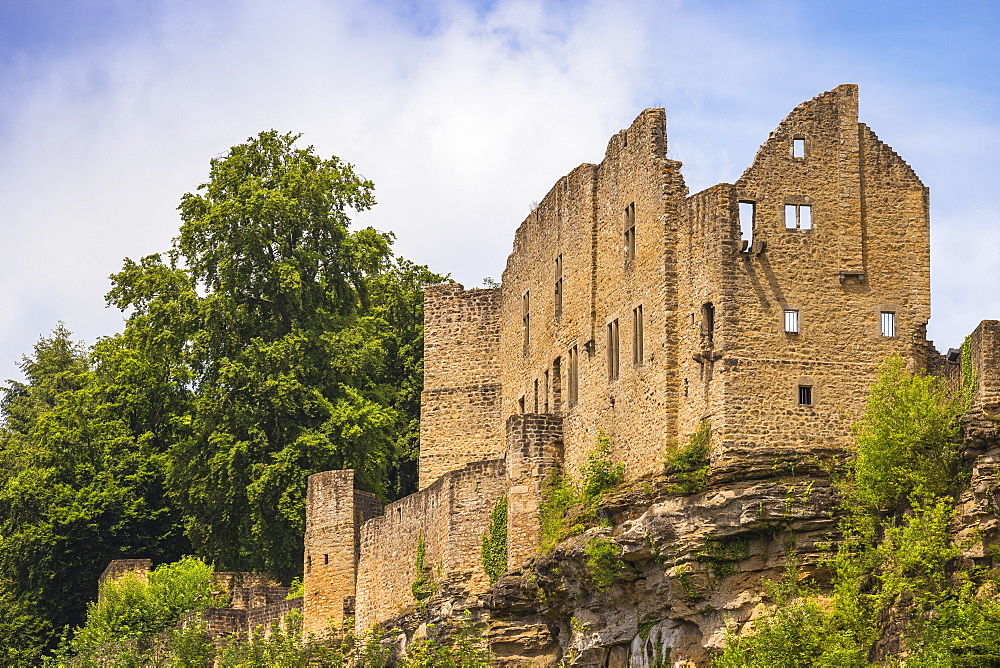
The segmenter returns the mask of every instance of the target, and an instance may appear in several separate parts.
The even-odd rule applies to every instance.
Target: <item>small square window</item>
[[[799,334],[799,310],[784,310],[784,329],[786,333],[793,334]]]
[[[895,312],[881,312],[881,335],[884,337],[894,337],[896,334]]]
[[[786,229],[795,229],[810,230],[812,227],[811,214],[811,205],[805,204],[784,204],[784,216]]]
[[[798,390],[798,401],[799,405],[812,405],[813,401],[812,394],[812,386],[799,385]]]

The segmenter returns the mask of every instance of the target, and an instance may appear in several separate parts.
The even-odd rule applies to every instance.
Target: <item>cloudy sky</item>
[[[473,287],[502,271],[516,227],[556,179],[582,162],[600,162],[608,138],[648,106],[667,108],[670,157],[683,161],[690,192],[738,178],[770,131],[795,105],[843,82],[860,84],[862,119],[907,160],[931,189],[933,317],[928,332],[942,350],[958,344],[980,319],[1000,317],[1000,48],[1000,2],[920,1],[552,1],[214,0],[0,0],[0,378],[20,377],[15,364],[37,338],[62,321],[85,342],[121,329],[121,314],[104,306],[103,296],[123,259],[166,250],[177,230],[179,198],[206,179],[209,159],[264,129],[299,132],[324,155],[339,155],[376,183],[377,207],[356,222],[397,233],[397,252]]]

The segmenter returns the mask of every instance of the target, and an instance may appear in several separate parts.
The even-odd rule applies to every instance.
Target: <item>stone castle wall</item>
[[[417,602],[412,590],[416,578],[418,542],[424,542],[424,574],[430,587],[445,587],[458,596],[485,591],[489,584],[481,562],[481,542],[495,502],[506,494],[508,486],[503,459],[469,463],[460,469],[446,473],[421,491],[387,505],[384,514],[365,523],[361,530],[357,582],[356,617],[357,627],[363,629],[394,616]]]
[[[374,495],[354,489],[354,473],[348,469],[314,474],[308,478],[306,526],[304,542],[303,587],[304,608],[303,619],[303,633],[323,634],[332,626],[340,626],[345,618],[352,616],[356,591],[357,570],[361,525],[381,512],[381,504]]]
[[[517,229],[500,288],[465,290],[458,283],[433,286],[425,291],[425,375],[421,421],[420,492],[390,504],[380,518],[358,513],[323,543],[332,551],[338,539],[353,556],[334,568],[356,574],[356,616],[360,628],[392,617],[412,604],[418,541],[424,540],[426,577],[463,595],[486,588],[479,545],[495,500],[507,496],[509,564],[515,568],[538,549],[540,492],[556,469],[578,477],[602,430],[613,440],[612,459],[624,464],[628,480],[663,471],[663,453],[688,439],[705,419],[712,425],[712,475],[748,478],[842,454],[880,363],[895,354],[915,369],[956,369],[924,339],[930,306],[928,191],[910,167],[858,119],[858,87],[846,84],[799,105],[772,132],[740,179],[689,196],[678,163],[668,158],[664,110],[648,109],[610,140],[601,164],[582,164],[558,181]],[[973,337],[973,355],[985,365],[995,349],[996,328],[980,328]],[[352,512],[319,495],[308,511],[346,517]],[[332,612],[352,588],[331,579],[322,586],[337,594],[323,604]],[[996,377],[981,375],[981,401],[995,402]],[[325,599],[311,592],[307,577],[306,607]],[[883,314],[892,314],[893,332],[882,331]],[[795,332],[786,328],[786,312],[797,315]],[[348,500],[347,480],[340,478],[339,494]],[[352,544],[345,526],[361,533]],[[317,551],[307,534],[307,554]]]
[[[1000,415],[1000,320],[987,320],[981,322],[969,338],[972,368],[975,372],[978,383],[972,401],[973,409],[979,409],[995,417]]]
[[[593,448],[601,428],[616,442],[629,444],[615,453],[632,478],[655,470],[674,427],[676,399],[674,243],[677,213],[686,192],[677,163],[667,159],[663,109],[643,112],[629,128],[612,137],[601,165],[582,165],[559,181],[518,229],[503,277],[501,323],[501,373],[504,413],[560,413],[563,417],[566,468],[576,474]],[[637,358],[633,347],[636,313],[641,307],[643,344]],[[616,364],[612,362],[613,337],[617,336]],[[576,396],[572,390],[575,358]],[[525,327],[526,296],[529,321]]]
[[[464,290],[462,285],[453,283],[429,287],[425,291],[424,314],[424,386],[421,402],[421,441],[419,465],[419,487],[423,490],[445,473],[459,468],[469,462],[502,457],[503,423],[501,418],[498,356],[499,332],[499,288]]]

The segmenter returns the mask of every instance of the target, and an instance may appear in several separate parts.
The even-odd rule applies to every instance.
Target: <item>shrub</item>
[[[429,569],[425,567],[426,543],[422,531],[418,536],[415,564],[415,579],[411,586],[411,590],[414,597],[417,601],[422,601],[432,596],[435,590],[430,574]]]
[[[711,443],[711,426],[708,420],[701,420],[697,430],[685,445],[667,453],[665,460],[665,467],[668,474],[673,474],[676,481],[668,487],[669,491],[682,494],[690,494],[703,490],[707,485],[709,466],[709,458]]]
[[[949,396],[946,385],[937,378],[912,374],[905,370],[902,359],[893,358],[884,365],[877,382],[871,389],[865,413],[855,428],[855,456],[853,466],[854,485],[852,496],[861,504],[873,510],[887,510],[897,507],[912,494],[921,497],[950,495],[957,478],[958,448],[954,438],[958,433],[957,416],[961,409],[961,402]]]
[[[597,590],[602,591],[611,586],[621,575],[624,569],[624,563],[621,556],[621,547],[616,543],[606,538],[595,537],[590,539],[584,549],[587,556],[587,565],[590,572],[591,581]]]
[[[598,434],[596,447],[588,453],[587,463],[583,468],[583,481],[581,487],[584,501],[591,504],[598,502],[604,493],[624,481],[624,466],[620,464],[612,464],[611,459],[612,444],[605,432],[601,430]]]

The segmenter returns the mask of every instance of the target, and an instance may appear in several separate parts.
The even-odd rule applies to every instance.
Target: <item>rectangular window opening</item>
[[[638,366],[643,365],[644,353],[643,328],[643,309],[641,304],[633,310],[633,365]]]
[[[533,413],[537,414],[539,411],[539,382],[536,378],[534,381],[534,394],[533,409]]]
[[[571,408],[578,403],[579,381],[578,354],[578,347],[574,345],[569,351],[568,356],[568,403]]]
[[[626,262],[632,261],[636,255],[636,241],[635,218],[635,206],[634,202],[625,207],[624,216],[624,242]]]
[[[609,380],[616,380],[619,376],[619,333],[618,320],[616,319],[607,324],[608,337],[607,344],[608,375]]]
[[[799,405],[812,405],[813,400],[812,397],[812,386],[801,385],[798,389],[798,401]]]
[[[739,201],[739,221],[742,239],[752,243],[752,239],[755,213],[755,202],[749,201]]]
[[[881,335],[884,337],[894,337],[896,334],[895,312],[881,312]]]
[[[786,333],[795,334],[799,333],[799,310],[784,310],[784,328]]]
[[[550,374],[549,370],[545,370],[543,376],[544,382],[543,393],[544,400],[543,405],[544,413],[550,413]]]
[[[525,402],[525,397],[521,396],[518,400],[518,412],[524,415],[526,407]]]
[[[805,138],[794,138],[792,144],[792,156],[796,158],[805,158]]]
[[[784,216],[786,229],[793,229],[812,230],[811,205],[805,204],[784,204]]]
[[[713,343],[714,339],[715,317],[715,312],[714,305],[710,302],[703,304],[702,312],[703,335],[708,343]]]

